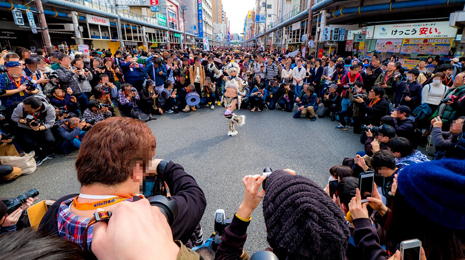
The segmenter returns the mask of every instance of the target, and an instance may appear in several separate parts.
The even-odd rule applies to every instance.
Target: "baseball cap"
[[[411,111],[409,107],[405,105],[401,105],[399,106],[394,110],[399,112],[401,113],[403,113],[410,114],[411,112]]]
[[[386,137],[393,138],[396,136],[396,131],[393,127],[389,125],[384,124],[379,127],[379,133]]]

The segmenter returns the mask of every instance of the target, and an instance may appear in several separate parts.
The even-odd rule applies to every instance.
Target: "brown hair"
[[[135,162],[141,162],[144,168],[153,157],[156,146],[156,140],[151,131],[144,122],[135,119],[119,117],[116,117],[107,119],[96,124],[86,135],[82,142],[75,165],[77,172],[78,181],[84,186],[96,183],[112,186],[126,181],[131,176]]]
[[[338,165],[334,165],[336,166],[331,167],[329,171],[331,175],[335,177],[337,179],[339,176],[342,180],[345,177],[354,176],[355,178],[353,171],[350,167],[346,166]]]

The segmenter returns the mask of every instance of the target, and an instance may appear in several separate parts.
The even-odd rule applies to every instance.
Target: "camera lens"
[[[159,208],[161,212],[166,218],[170,226],[172,225],[178,214],[178,208],[177,204],[175,200],[169,200],[165,197],[161,195],[159,195],[152,197],[148,198],[149,202],[150,202],[151,206],[155,206]]]

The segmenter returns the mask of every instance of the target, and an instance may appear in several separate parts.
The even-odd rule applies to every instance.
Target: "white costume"
[[[229,129],[228,136],[234,136],[238,133],[235,128],[235,122],[240,126],[245,125],[245,116],[243,115],[239,116],[227,109],[232,107],[234,109],[236,108],[234,102],[237,101],[237,108],[241,107],[240,106],[241,98],[241,90],[245,91],[246,87],[245,83],[243,83],[243,80],[238,77],[230,78],[226,81],[226,89],[225,93],[222,98],[222,104],[226,109],[224,116],[228,119],[229,125]],[[227,65],[227,71],[230,76],[231,72],[235,71],[237,76],[240,71],[240,68],[238,64],[233,62]],[[235,95],[233,96],[226,96],[227,91],[228,87],[234,89]]]

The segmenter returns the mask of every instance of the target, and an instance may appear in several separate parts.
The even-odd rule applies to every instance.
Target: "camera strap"
[[[84,251],[88,252],[92,252],[90,243],[89,247],[88,249],[87,242],[87,237],[88,229],[93,225],[99,222],[104,222],[108,223],[112,215],[112,212],[110,211],[101,211],[99,212],[95,212],[94,215],[88,223],[85,229],[83,236],[83,247]]]
[[[94,209],[110,206],[126,200],[130,198],[125,197],[115,196],[109,197],[111,196],[106,196],[98,197],[102,199],[100,200],[95,202],[85,203],[81,203],[77,202],[78,197],[84,198],[91,199],[90,197],[86,197],[86,195],[80,195],[73,199],[72,204],[75,209],[83,211],[86,210],[96,210]],[[144,196],[140,195],[135,195],[141,198],[144,198]],[[98,194],[95,198],[95,200],[98,196]]]
[[[19,81],[20,82],[15,81],[8,73],[8,77],[11,82],[15,84],[18,89],[21,85],[22,79],[23,78],[22,75]],[[24,96],[25,95],[23,91],[19,92],[20,97],[21,96]]]

